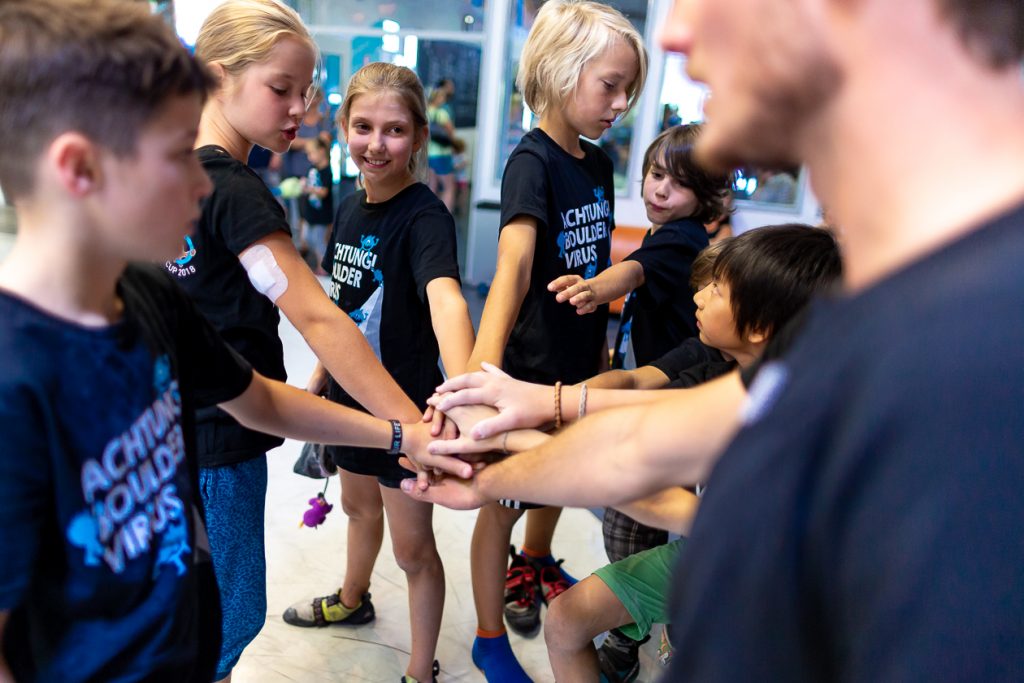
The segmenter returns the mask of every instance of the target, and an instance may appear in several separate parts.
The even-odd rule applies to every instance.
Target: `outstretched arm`
[[[643,524],[682,535],[688,535],[699,505],[699,499],[694,493],[676,486],[654,494],[628,503],[615,506],[615,508]]]
[[[383,449],[391,448],[392,428],[389,422],[360,411],[345,407],[279,381],[269,379],[254,371],[251,383],[241,395],[219,406],[244,426],[264,432],[298,440],[329,444],[336,444]],[[403,423],[403,451],[423,467],[436,468],[461,477],[471,476],[471,466],[456,459],[434,456],[427,452],[427,444],[431,440],[430,425],[422,422],[418,413],[413,420]]]
[[[330,374],[352,397],[373,414],[379,417],[400,419],[404,422],[412,422],[420,419],[421,413],[382,366],[364,337],[350,318],[330,300],[297,251],[287,234],[278,231],[259,240],[242,255],[259,245],[269,248],[277,264],[288,281],[287,288],[276,301],[281,310],[301,334]]]
[[[448,380],[438,388],[439,393],[429,400],[430,404],[446,412],[457,406],[482,404],[498,408],[498,414],[475,425],[472,435],[478,439],[512,429],[541,427],[554,422],[554,387],[515,380],[499,369],[489,364],[484,364],[482,371],[467,374]],[[586,410],[591,413],[615,407],[656,402],[667,398],[666,392],[653,390],[641,391],[633,390],[589,389],[591,380],[587,380],[588,390]],[[561,386],[560,406],[562,422],[567,423],[578,418],[581,405],[582,385]],[[643,382],[653,386],[660,381],[641,373]],[[653,374],[667,381],[667,377],[658,370],[651,369]],[[467,452],[459,450],[449,450],[444,452]]]
[[[576,312],[581,315],[593,312],[601,305],[617,299],[644,284],[645,280],[643,267],[637,261],[627,260],[611,266],[595,277],[586,280],[577,275],[567,275],[559,277],[548,284],[548,290],[556,293],[556,300],[561,303],[567,302],[576,307]]]
[[[478,370],[483,361],[499,366],[502,362],[504,351],[529,285],[536,239],[537,220],[526,216],[517,216],[501,229],[498,244],[497,268],[484,308],[474,349],[466,370]]]
[[[448,479],[424,491],[408,491],[413,497],[455,507],[475,507],[500,498],[527,499],[542,504],[584,507],[622,504],[675,485],[691,484],[705,478],[719,455],[740,425],[739,412],[746,395],[737,371],[692,389],[668,394],[665,399],[649,405],[620,408],[586,418],[539,447],[486,467],[467,483]]]

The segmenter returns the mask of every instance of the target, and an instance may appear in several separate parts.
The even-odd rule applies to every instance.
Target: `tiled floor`
[[[341,584],[345,546],[345,518],[338,504],[319,529],[299,528],[298,524],[309,500],[323,485],[292,473],[291,468],[300,448],[296,442],[288,442],[270,455],[270,482],[267,504],[268,613],[265,628],[243,655],[234,675],[235,683],[257,683],[341,681],[396,682],[404,672],[409,647],[408,608],[404,576],[395,564],[387,534],[373,577],[371,590],[378,617],[373,624],[357,628],[300,629],[285,625],[280,616],[290,603],[308,596],[322,595]],[[470,659],[470,649],[476,628],[470,581],[468,553],[475,514],[436,508],[434,527],[447,578],[447,598],[437,655],[443,669],[439,681],[484,681]],[[556,555],[566,557],[566,567],[575,576],[584,576],[605,562],[599,521],[586,510],[565,510],[553,544]],[[529,640],[512,635],[511,640],[522,665],[535,681],[553,681],[542,634]],[[298,333],[285,321],[281,329],[291,383],[302,385],[315,361]],[[641,681],[655,680],[660,668],[653,658],[654,639],[644,647]],[[328,498],[336,504],[340,495],[337,479],[330,480]],[[522,537],[522,521],[512,539],[518,545]],[[472,307],[479,311],[479,302],[470,301]]]

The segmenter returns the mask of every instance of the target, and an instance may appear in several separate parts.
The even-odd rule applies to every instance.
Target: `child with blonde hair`
[[[438,366],[439,355],[449,376],[464,372],[474,341],[472,324],[461,292],[454,220],[444,204],[416,175],[424,168],[428,128],[422,84],[410,69],[386,63],[371,63],[352,76],[338,116],[342,133],[361,175],[362,189],[346,198],[339,207],[322,266],[330,273],[329,295],[341,311],[354,320],[380,360],[410,397],[422,408],[442,378]],[[299,602],[285,611],[284,620],[298,626],[365,623],[374,616],[367,589],[382,539],[381,516],[386,509],[395,557],[408,578],[412,647],[405,682],[430,680],[438,668],[434,655],[439,633],[445,592],[444,573],[432,530],[432,506],[406,497],[398,487],[406,474],[394,455],[363,448],[329,448],[328,452],[341,470],[343,506],[349,517],[346,572],[341,589],[329,595]],[[363,402],[328,376],[323,366],[318,366],[309,385],[319,387],[326,383],[329,399],[357,408]]]
[[[590,316],[580,316],[556,302],[546,289],[548,283],[571,272],[590,278],[608,266],[614,207],[613,165],[597,146],[580,138],[597,139],[636,102],[646,77],[647,57],[640,35],[618,11],[600,3],[553,0],[541,7],[521,55],[517,84],[527,105],[541,118],[538,127],[524,136],[508,161],[503,178],[497,266],[469,369],[476,370],[483,361],[503,366],[510,374],[536,382],[577,382],[595,374],[607,361],[605,336],[607,307]],[[474,595],[479,624],[472,659],[490,681],[529,681],[512,652],[502,620],[502,611],[517,632],[537,631],[541,594],[552,597],[571,583],[550,556],[550,522],[543,545],[528,533],[531,558],[516,555],[509,571],[507,560],[511,530],[527,505],[507,500],[504,505],[492,504],[481,510],[474,533],[471,554]],[[503,601],[503,584],[508,571],[509,590]],[[540,586],[537,580],[540,573],[551,579]]]
[[[278,335],[279,307],[336,379],[374,415],[414,421],[421,413],[384,369],[352,320],[332,303],[293,244],[284,211],[246,161],[255,143],[278,154],[290,149],[311,100],[318,49],[297,13],[277,0],[229,0],[212,11],[200,29],[195,54],[208,64],[218,83],[203,109],[196,146],[199,158],[213,182],[213,191],[204,203],[195,234],[186,240],[185,253],[167,266],[202,311],[238,352],[268,377],[284,380],[283,348]],[[243,427],[223,411],[212,409],[197,414],[202,496],[208,518],[211,546],[224,609],[222,654],[217,679],[228,678],[243,649],[259,631],[265,619],[266,602],[263,516],[267,483],[266,452],[282,440]]]

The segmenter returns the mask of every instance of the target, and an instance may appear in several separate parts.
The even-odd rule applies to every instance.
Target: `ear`
[[[426,125],[418,129],[414,140],[413,151],[418,152],[423,145],[429,138],[429,126]]]
[[[47,151],[46,160],[65,191],[76,197],[82,197],[97,189],[102,179],[99,161],[99,150],[95,143],[85,136],[76,132],[68,132],[60,135],[51,143]]]
[[[748,333],[746,336],[748,343],[756,345],[764,344],[767,340],[767,335],[761,331],[757,330]]]
[[[349,134],[348,129],[348,123],[346,119],[339,117],[338,120],[338,127],[347,145],[348,139]]]

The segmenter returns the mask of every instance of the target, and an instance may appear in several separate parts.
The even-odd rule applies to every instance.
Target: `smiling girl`
[[[423,408],[441,379],[438,356],[450,377],[464,372],[474,341],[473,328],[460,286],[454,221],[442,201],[416,177],[425,162],[428,127],[422,84],[410,69],[385,63],[372,63],[359,70],[351,79],[339,114],[340,128],[361,175],[362,189],[346,198],[339,207],[322,267],[331,273],[330,295],[339,308],[355,321],[378,356],[407,394]],[[381,514],[386,510],[395,558],[407,575],[413,645],[405,681],[429,681],[438,671],[434,659],[445,593],[444,573],[432,530],[432,506],[406,497],[398,487],[407,474],[394,457],[378,450],[335,447],[327,449],[341,471],[344,510],[349,517],[346,571],[342,588],[332,595],[301,602],[286,610],[284,620],[299,627],[365,622],[372,612],[367,591],[373,566],[382,542]],[[310,385],[328,382],[328,398],[358,408],[363,401],[330,379],[319,366]]]
[[[335,307],[294,247],[283,210],[260,179],[245,163],[254,143],[279,154],[289,149],[309,103],[318,51],[297,13],[275,0],[229,0],[210,13],[198,36],[195,54],[208,64],[218,83],[203,108],[196,145],[200,161],[213,182],[213,192],[204,203],[200,219],[184,255],[167,267],[223,336],[259,373],[284,381],[283,347],[278,336],[279,306],[328,369],[360,403],[377,416],[418,423],[422,414],[384,369],[350,318]],[[223,641],[217,679],[228,679],[243,649],[261,629],[266,613],[266,576],[264,542],[264,512],[267,482],[266,451],[281,444],[283,440],[244,428],[217,408],[196,414],[201,490],[223,610]]]

